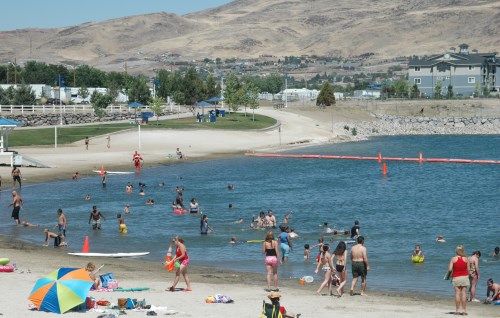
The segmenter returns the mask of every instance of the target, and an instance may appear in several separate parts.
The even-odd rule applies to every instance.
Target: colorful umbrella
[[[38,280],[30,294],[28,299],[34,303],[38,310],[54,312],[55,313],[63,313],[75,307],[84,302],[90,289],[94,282],[89,276],[87,271],[82,268],[60,268],[47,276]]]

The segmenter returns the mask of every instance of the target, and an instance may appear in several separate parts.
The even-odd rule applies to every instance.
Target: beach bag
[[[260,318],[283,318],[283,316],[281,312],[280,311],[280,307],[279,303],[272,305],[274,304],[265,303],[267,302],[263,301],[263,309]]]
[[[118,288],[118,284],[117,280],[113,279],[109,280],[108,280],[107,284],[107,288],[110,289],[116,289]]]
[[[106,274],[100,275],[100,278],[102,283],[102,287],[106,288],[110,288],[108,285],[109,281],[114,280],[114,277],[112,273],[108,273]]]

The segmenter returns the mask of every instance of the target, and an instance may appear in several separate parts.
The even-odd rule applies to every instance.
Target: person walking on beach
[[[97,209],[95,205],[94,204],[92,212],[90,214],[89,220],[89,224],[90,224],[92,220],[92,226],[94,230],[99,229],[100,231],[101,227],[101,216],[104,220],[106,219],[102,213],[98,210]]]
[[[350,256],[351,260],[352,275],[353,277],[350,290],[350,295],[353,296],[354,294],[354,289],[357,283],[358,277],[361,277],[361,295],[366,297],[366,280],[367,274],[370,269],[368,261],[367,253],[366,248],[364,245],[364,236],[357,236],[357,244],[351,248]]]
[[[479,302],[481,301],[476,298],[476,288],[478,281],[480,277],[479,268],[479,258],[481,257],[481,253],[478,249],[472,253],[472,255],[468,257],[469,267],[469,280],[470,284],[469,291],[469,296],[468,300],[472,302]]]
[[[20,167],[14,166],[11,173],[13,180],[13,187],[15,187],[16,181],[19,183],[19,187],[21,188],[21,172],[19,168]]]
[[[273,231],[269,231],[266,235],[262,247],[262,252],[265,256],[265,265],[267,273],[267,287],[266,291],[271,291],[271,274],[273,277],[274,287],[273,291],[279,291],[278,286],[278,259],[281,265],[282,263],[280,258],[280,254],[277,241],[274,239],[274,235]]]
[[[135,152],[133,155],[133,159],[131,160],[135,163],[134,164],[136,171],[140,171],[141,165],[141,161],[143,161],[143,159],[140,154],[136,151]]]
[[[57,226],[58,230],[58,234],[63,236],[64,238],[66,235],[67,221],[66,217],[61,208],[59,208],[57,212],[58,212],[58,224]]]
[[[278,237],[278,241],[280,244],[280,251],[282,256],[282,260],[284,264],[286,261],[287,263],[289,254],[293,249],[290,237],[289,231],[289,227],[287,226],[283,226],[279,228],[283,231],[280,233]]]
[[[21,197],[17,192],[18,191],[13,190],[12,193],[13,198],[11,202],[8,206],[8,207],[13,206],[13,209],[11,217],[14,218],[16,225],[19,225],[20,223],[19,214],[22,207],[23,201]]]
[[[179,236],[175,236],[172,241],[176,247],[176,255],[171,261],[175,263],[178,262],[180,266],[177,269],[173,284],[168,290],[169,291],[173,292],[176,290],[176,286],[179,281],[181,273],[186,283],[186,287],[183,291],[187,292],[192,291],[190,286],[190,282],[189,278],[187,274],[187,270],[189,263],[189,259],[186,247],[183,239]]]
[[[344,292],[344,287],[347,282],[346,274],[347,254],[347,246],[344,241],[340,241],[335,249],[333,253],[332,264],[335,259],[335,269],[340,279],[340,283],[337,289],[337,293],[338,297],[342,296]]]
[[[110,141],[111,139],[109,134],[106,138],[107,140],[107,147],[109,150],[110,146]]]
[[[467,288],[470,284],[468,276],[469,276],[469,271],[470,269],[469,264],[463,245],[458,245],[455,250],[456,255],[451,258],[449,265],[448,271],[452,272],[453,284],[455,292],[455,303],[456,307],[454,315],[467,315],[467,302],[466,300]],[[460,308],[460,303],[462,306],[462,313],[459,312]]]
[[[332,281],[333,265],[331,255],[329,252],[329,245],[325,243],[322,247],[322,252],[320,256],[320,260],[317,265],[315,273],[318,273],[320,266],[324,274],[324,280],[320,286],[316,293],[321,296],[321,292],[325,286],[328,286],[328,295],[332,296]]]
[[[86,150],[88,150],[89,142],[89,138],[87,135],[85,138],[85,142],[84,140]]]

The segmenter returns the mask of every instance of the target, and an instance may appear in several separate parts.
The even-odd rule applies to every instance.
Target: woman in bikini
[[[330,297],[332,294],[332,274],[334,270],[331,254],[329,252],[329,244],[323,244],[322,248],[322,252],[320,256],[320,260],[314,273],[318,273],[320,266],[324,274],[324,280],[317,291],[317,294],[320,295],[322,290],[325,286],[328,286],[328,290]]]
[[[333,258],[336,260],[335,265],[335,269],[340,279],[340,284],[337,290],[338,297],[341,297],[345,291],[343,289],[346,283],[346,267],[347,253],[346,244],[344,241],[340,241],[337,246],[333,253]]]
[[[273,276],[274,284],[274,288],[272,291],[279,291],[278,286],[278,275],[277,271],[278,267],[278,259],[281,265],[282,263],[279,252],[277,240],[274,240],[274,235],[273,231],[269,231],[266,235],[265,239],[262,246],[262,252],[265,256],[265,264],[267,272],[267,287],[266,291],[271,291],[270,286],[271,282],[271,275]]]

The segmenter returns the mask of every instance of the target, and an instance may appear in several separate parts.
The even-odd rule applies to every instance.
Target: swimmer
[[[495,258],[499,258],[500,256],[500,247],[496,246],[498,247],[495,247],[494,252],[490,255]]]
[[[122,234],[126,234],[127,232],[127,227],[124,222],[124,219],[123,219],[121,214],[120,213],[116,215],[118,216],[117,217],[119,226],[119,233]]]
[[[129,214],[130,213],[129,208],[130,205],[128,204],[126,204],[124,208],[124,212],[125,214]]]
[[[86,202],[87,201],[91,200],[91,198],[89,194],[88,193],[85,197]]]
[[[249,226],[249,229],[255,229],[253,222],[251,222]]]
[[[139,187],[142,188],[146,187],[146,184],[141,182],[139,182]]]
[[[289,219],[290,215],[294,212],[291,211],[287,213],[284,218],[282,223],[284,224],[288,224]]]
[[[238,220],[231,223],[234,224],[239,224],[243,223],[244,219],[243,221],[243,218],[241,218]]]
[[[144,196],[145,194],[142,188],[141,190],[140,188],[139,195]]]
[[[231,205],[230,203],[228,206],[229,209],[232,209],[233,207],[232,203]]]
[[[436,239],[436,242],[441,243],[447,242],[446,241],[443,237],[442,235],[438,235]]]
[[[39,225],[37,224],[32,224],[27,221],[28,220],[23,220],[21,224],[25,227],[39,227]]]
[[[304,260],[309,260],[310,256],[310,246],[309,244],[305,244],[304,247]]]
[[[72,176],[72,180],[74,180],[74,181],[78,180],[79,174],[79,172],[74,172],[76,173]]]
[[[331,227],[327,227],[325,231],[322,232],[323,235],[326,234],[334,233],[335,230],[330,228]]]
[[[132,186],[131,182],[128,182],[126,186],[125,190],[127,194],[131,194],[133,190],[133,184]]]
[[[291,228],[290,231],[289,236],[290,234],[290,238],[296,238],[300,236],[295,232],[294,228]]]
[[[159,187],[163,187],[166,185],[164,184],[166,183],[162,182],[158,184]]]
[[[232,238],[231,236],[230,244],[236,244],[237,242],[236,238],[234,235]]]
[[[235,186],[232,184],[228,184],[227,189],[230,191],[235,189]]]
[[[146,205],[154,205],[154,200],[150,199],[148,199],[146,203]]]

